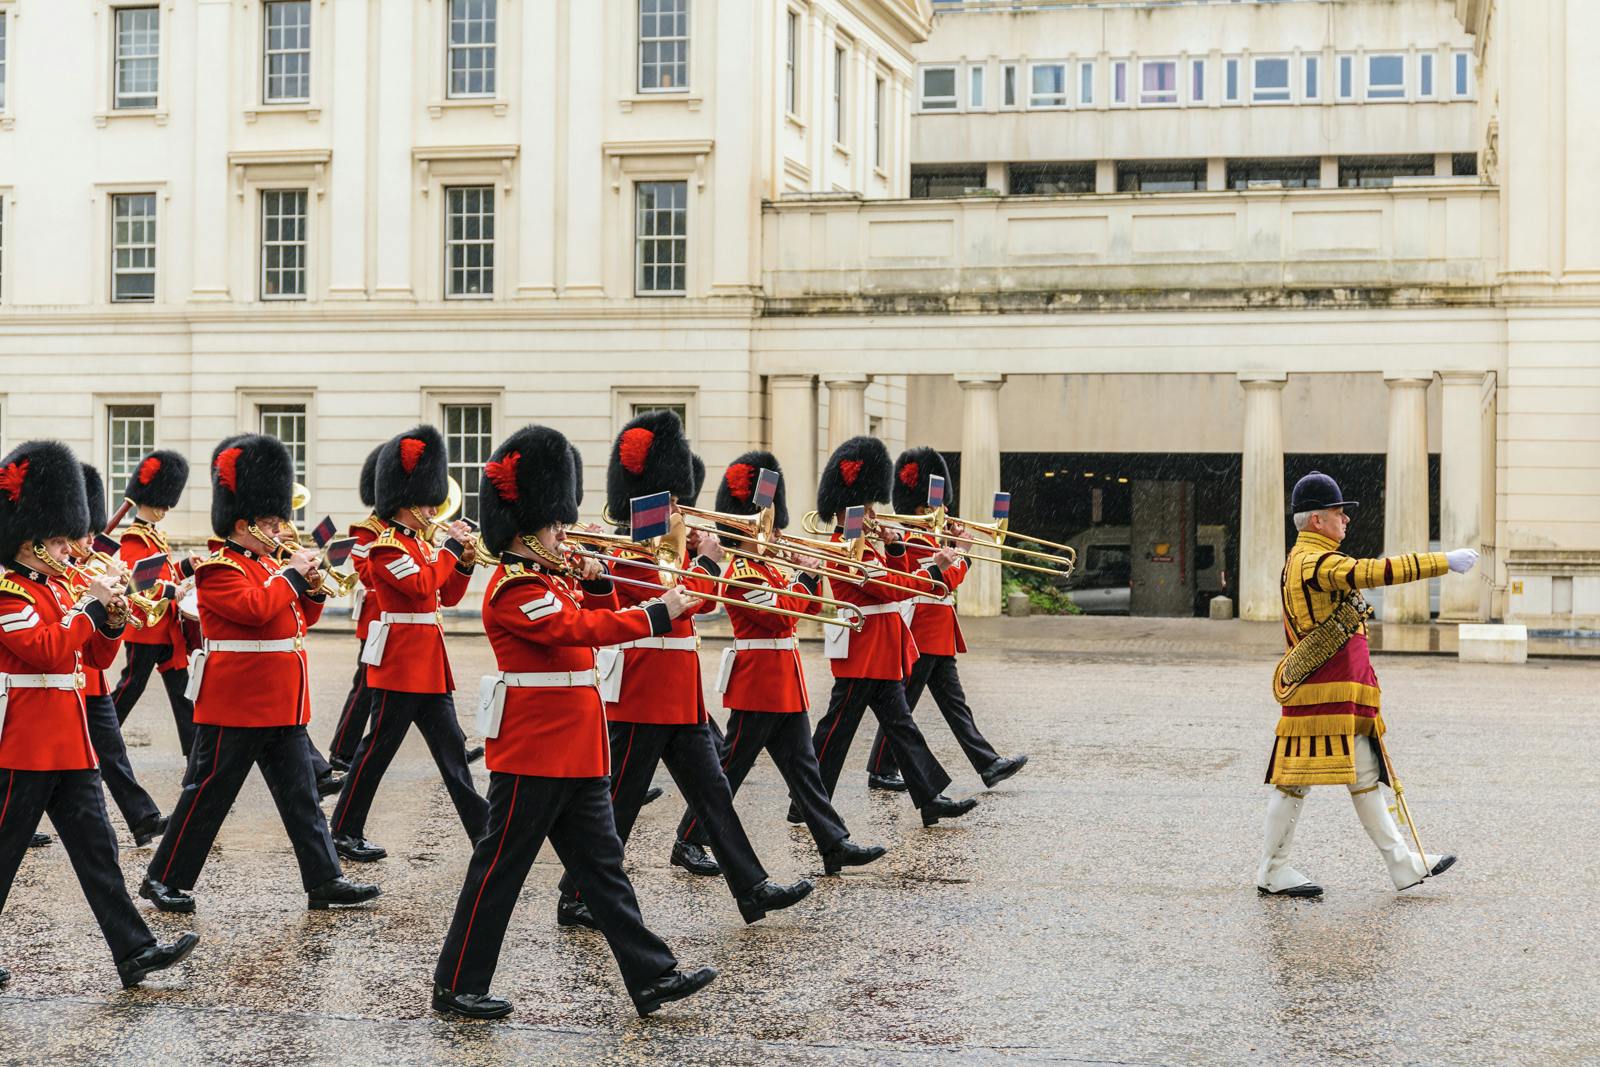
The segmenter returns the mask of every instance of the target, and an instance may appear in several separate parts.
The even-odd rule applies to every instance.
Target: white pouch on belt
[[[917,605],[916,599],[908,599],[900,602],[897,606],[897,611],[902,618],[904,623],[908,629],[912,628]]]
[[[381,664],[391,623],[378,620],[371,623],[367,640],[360,658],[362,663],[371,666],[377,666]]]
[[[595,663],[598,674],[600,694],[604,702],[613,703],[619,700],[622,683],[624,650],[614,647],[601,647],[595,651]]]
[[[358,582],[351,593],[351,606],[350,610],[352,619],[359,619],[366,595],[366,586]]]
[[[824,625],[823,634],[824,656],[829,659],[848,659],[851,631],[847,626],[832,625]]]
[[[4,725],[9,697],[9,675],[0,674],[0,736],[3,736]]]
[[[486,739],[498,737],[502,719],[507,688],[501,674],[481,676],[477,718],[478,733]]]
[[[200,689],[207,659],[209,654],[207,650],[202,648],[189,656],[189,676],[184,695],[185,699],[192,703],[197,699]]]
[[[719,666],[719,671],[716,686],[717,693],[726,693],[736,656],[737,649],[732,646],[723,651]]]

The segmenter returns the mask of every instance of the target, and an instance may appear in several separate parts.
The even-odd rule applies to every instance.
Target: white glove
[[[1454,573],[1465,573],[1471,570],[1479,559],[1479,554],[1475,549],[1467,548],[1459,548],[1446,553],[1449,570]]]

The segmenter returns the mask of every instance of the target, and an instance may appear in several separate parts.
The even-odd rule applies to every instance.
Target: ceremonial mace
[[[1381,736],[1374,734],[1376,741],[1390,780],[1399,814],[1410,830],[1424,869],[1424,879],[1428,876],[1428,868],[1427,855],[1420,840],[1420,836],[1410,813],[1408,804],[1405,799],[1403,787],[1395,772],[1385,744]]]

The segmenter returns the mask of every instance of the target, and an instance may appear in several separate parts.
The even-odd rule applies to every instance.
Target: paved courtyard
[[[1262,900],[1252,887],[1265,791],[1260,780],[1275,715],[1269,691],[1274,629],[1189,620],[999,620],[982,626],[961,670],[981,723],[1000,751],[1031,754],[1026,771],[987,793],[930,705],[917,716],[961,795],[981,794],[978,810],[956,823],[924,830],[904,797],[866,792],[861,736],[837,802],[857,841],[888,844],[889,856],[860,873],[824,879],[806,903],[745,928],[722,881],[694,878],[666,864],[678,793],[646,808],[628,851],[644,915],[685,963],[716,965],[723,975],[705,994],[638,1021],[599,934],[556,928],[554,856],[541,857],[515,916],[494,987],[518,1004],[503,1024],[444,1023],[428,1011],[429,976],[470,851],[424,747],[414,734],[388,776],[369,830],[392,858],[351,873],[381,882],[385,894],[370,911],[309,913],[269,795],[258,777],[248,783],[200,882],[195,916],[148,915],[165,938],[193,928],[204,940],[188,964],[123,993],[59,845],[29,853],[0,922],[0,960],[14,975],[0,1002],[0,1063],[255,1064],[703,1063],[1576,1064],[1600,1061],[1600,985],[1593,897],[1600,878],[1595,663],[1539,660],[1522,667],[1461,666],[1449,657],[1380,656],[1393,752],[1429,850],[1460,852],[1460,865],[1438,881],[1396,896],[1342,789],[1317,790],[1298,834],[1296,863],[1328,889],[1323,901]],[[784,823],[781,779],[763,760],[738,800],[754,841],[775,877],[821,876],[821,864],[803,830]],[[176,796],[183,768],[169,714],[155,685],[128,723],[135,767],[165,810]],[[326,741],[355,656],[350,636],[313,638],[318,742]],[[464,708],[490,658],[482,638],[458,636],[451,648]],[[827,668],[815,644],[806,653],[813,701],[826,700]],[[150,853],[125,839],[124,874],[133,888]],[[708,686],[720,645],[707,642]]]

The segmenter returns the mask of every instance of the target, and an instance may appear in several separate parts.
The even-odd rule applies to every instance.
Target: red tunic
[[[729,605],[728,612],[735,639],[734,662],[723,697],[725,708],[752,711],[792,713],[808,711],[809,700],[798,648],[782,649],[737,648],[737,641],[793,640],[797,621],[789,616]],[[789,580],[780,568],[767,560],[756,561],[740,558],[733,563],[728,578],[768,585],[774,590],[769,593],[724,586],[726,594],[767,606],[814,614],[821,608],[816,602],[783,595],[780,590],[813,593],[814,589],[799,579]]]
[[[953,600],[924,595],[917,598],[911,628],[913,638],[921,655],[951,656],[968,651],[958,623]],[[911,569],[925,571],[931,564],[931,556],[940,548],[934,539],[925,534],[914,534],[906,539],[906,557]],[[960,557],[952,567],[941,570],[941,579],[953,593],[967,575],[970,562]]]
[[[169,659],[158,665],[159,670],[166,671],[186,667],[188,662],[186,646],[180,630],[179,613],[170,606],[157,623],[140,628],[128,627],[124,639],[129,644],[171,645],[173,651]],[[170,549],[165,535],[153,524],[137,519],[124,531],[120,545],[119,556],[131,571],[135,563],[154,555],[169,556]],[[139,594],[154,599],[168,596],[181,579],[170,558],[161,568],[158,583]]]
[[[669,628],[665,609],[610,611],[608,596],[587,594],[565,579],[513,560],[496,569],[484,598],[483,622],[500,671],[518,673],[583,672],[594,668],[594,647],[638,639]],[[490,771],[555,778],[601,777],[610,773],[605,710],[596,685],[565,687],[507,687],[498,737],[486,739],[486,765]]]
[[[233,727],[270,727],[303,725],[311,721],[307,658],[302,642],[307,629],[320,618],[324,597],[307,595],[304,580],[297,572],[281,570],[275,562],[230,544],[195,568],[199,612],[208,650],[201,685],[195,701],[194,722]],[[243,641],[277,641],[293,639],[296,648],[283,651],[225,651],[213,647],[216,642]]]
[[[682,649],[629,648],[622,651],[623,678],[618,701],[605,704],[608,721],[684,725],[706,721],[706,716],[697,647]],[[617,602],[623,607],[637,606],[660,595],[662,587],[644,588],[629,583],[633,581],[656,581],[657,573],[649,567],[631,566],[621,560],[633,559],[656,563],[655,556],[646,548],[614,550],[609,566],[613,574],[630,581],[615,583]],[[697,641],[692,615],[676,618],[670,631],[660,637]],[[708,581],[683,579],[688,592],[715,592],[715,586]],[[689,569],[711,577],[705,567],[697,563]],[[698,613],[714,611],[718,605],[707,602]]]
[[[861,632],[850,634],[848,656],[829,660],[835,678],[904,679],[919,655],[910,631],[900,613],[891,610],[866,615]],[[940,581],[938,569],[918,572],[918,576],[907,574],[908,558],[904,549],[895,543],[889,546],[888,560],[881,560],[871,548],[864,552],[863,562],[877,583],[855,583],[836,577],[828,579],[834,598],[863,608],[900,602],[931,590],[922,575],[929,575]],[[832,540],[843,544],[842,534],[836,531]]]
[[[88,607],[94,602],[87,596],[75,604],[62,580],[33,571],[11,570],[0,581],[0,674],[81,674],[88,668],[107,668],[115,663],[119,641],[100,632],[90,612],[101,613],[104,609]],[[88,731],[83,689],[14,688],[9,691],[4,720],[0,727],[0,769],[31,771],[86,770],[99,766]]]
[[[367,568],[370,546],[382,533],[384,525],[375,515],[349,527],[349,533],[357,542],[351,553],[352,570],[361,580],[354,595],[360,598],[356,618],[356,635],[362,642],[366,639],[371,623],[379,616],[378,600],[373,594],[373,581]]]
[[[407,527],[391,524],[369,547],[366,567],[380,614],[437,615],[442,606],[456,606],[464,596],[472,576],[472,568],[458,565],[462,547],[453,541],[437,550]],[[391,625],[381,664],[367,668],[367,682],[371,688],[414,693],[450,693],[455,688],[440,624],[397,623]]]

